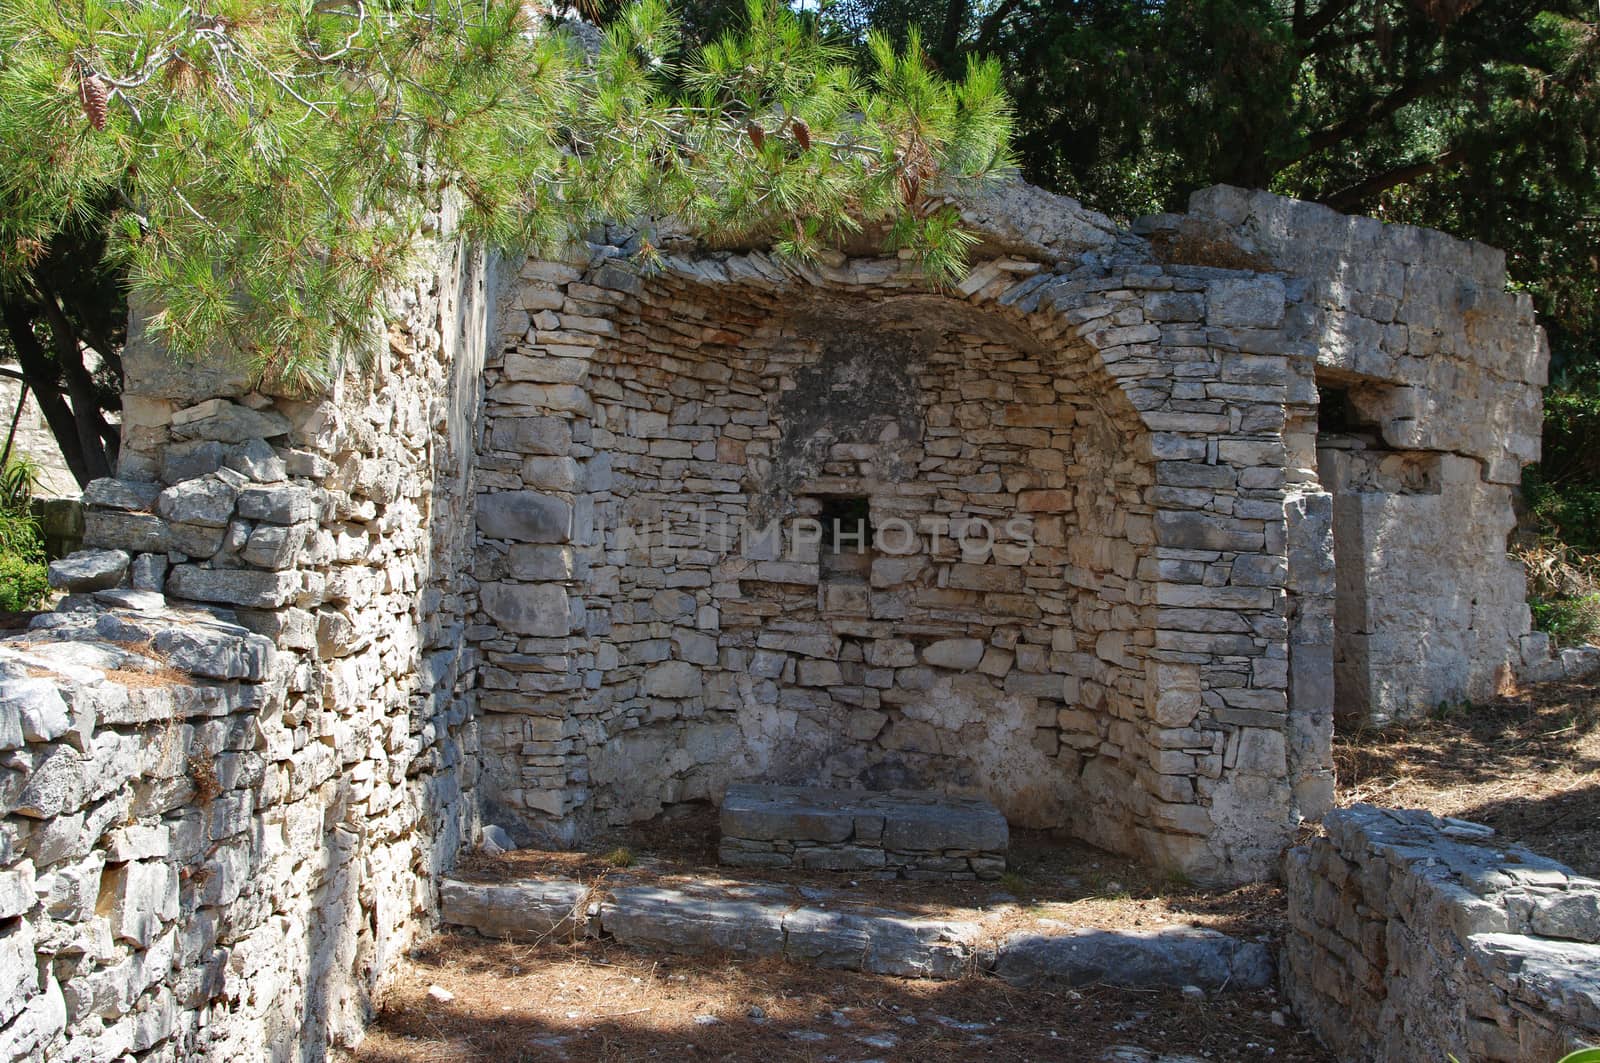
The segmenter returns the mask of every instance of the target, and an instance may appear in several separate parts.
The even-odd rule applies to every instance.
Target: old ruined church
[[[963,284],[934,291],[897,258],[840,256],[814,265],[681,243],[650,269],[631,255],[633,232],[613,228],[557,261],[498,261],[456,244],[390,302],[394,318],[376,362],[316,401],[272,397],[228,367],[177,365],[136,338],[129,346],[120,475],[88,490],[87,552],[61,569],[75,595],[1,652],[4,833],[0,841],[0,1026],[19,1057],[128,1052],[144,1059],[311,1057],[357,1036],[373,991],[437,913],[439,879],[488,822],[523,840],[563,843],[749,782],[934,791],[991,801],[1013,826],[1053,829],[1207,882],[1269,877],[1300,824],[1330,810],[1334,727],[1392,720],[1585,663],[1531,633],[1522,572],[1506,556],[1521,468],[1537,458],[1547,350],[1527,296],[1506,292],[1503,256],[1492,248],[1233,187],[1198,192],[1187,214],[1147,218],[1126,230],[1066,199],[1007,184],[962,205],[981,244]]]

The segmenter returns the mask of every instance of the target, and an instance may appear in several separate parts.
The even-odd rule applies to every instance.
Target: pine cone
[[[747,124],[746,131],[753,145],[759,151],[764,147],[765,141],[765,132],[760,125],[752,121]]]
[[[79,86],[80,102],[88,122],[95,131],[103,131],[107,122],[109,92],[107,84],[96,74],[80,69],[79,74]]]
[[[803,151],[809,151],[812,146],[812,138],[808,125],[801,119],[795,118],[792,123],[793,131],[797,142]]]

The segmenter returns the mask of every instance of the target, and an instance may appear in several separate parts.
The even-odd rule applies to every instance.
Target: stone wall
[[[125,584],[42,622],[4,681],[63,676],[68,727],[30,723],[4,699],[3,936],[40,959],[0,1028],[49,1058],[138,1043],[165,1057],[220,1056],[280,1043],[288,1056],[352,1037],[397,948],[430,919],[437,875],[484,816],[520,834],[565,840],[749,781],[934,789],[991,800],[1018,826],[1053,828],[1206,880],[1269,876],[1301,821],[1329,808],[1334,695],[1373,718],[1477,690],[1517,665],[1549,670],[1502,543],[1518,466],[1535,453],[1543,341],[1487,249],[1231,189],[1201,193],[1192,213],[1124,232],[1068,200],[1010,184],[964,205],[982,242],[963,284],[934,291],[902,259],[837,255],[812,266],[676,241],[647,269],[632,232],[612,227],[558,261],[519,261],[499,270],[445,247],[432,274],[394,295],[386,342],[314,400],[260,394],[227,365],[172,366],[131,330],[120,475],[87,491],[87,554],[57,569],[58,583],[81,592]],[[164,670],[118,656],[151,640],[155,594],[232,649]],[[90,719],[82,707],[121,690],[142,709]],[[146,698],[151,674],[201,693]]]
[[[1513,845],[1499,844],[1488,828],[1416,812],[1357,806],[1327,815],[1324,835],[1288,854],[1286,870],[1290,925],[1281,965],[1285,988],[1297,1015],[1342,1061],[1393,1060],[1553,1061],[1578,1047],[1600,1043],[1600,883]]]
[[[1516,672],[1534,666],[1548,655],[1543,639],[1523,640],[1530,628],[1522,569],[1506,555],[1522,466],[1538,460],[1548,351],[1528,294],[1507,292],[1503,252],[1429,230],[1340,215],[1327,207],[1221,186],[1195,194],[1188,215],[1158,227],[1178,250],[1226,248],[1237,260],[1288,273],[1302,291],[1292,329],[1311,349],[1318,385],[1332,401],[1323,404],[1317,466],[1321,482],[1334,496],[1334,534],[1338,572],[1335,683],[1340,714],[1377,723],[1430,711],[1440,703],[1490,697]]]
[[[762,254],[678,254],[649,276],[604,250],[574,263],[529,262],[502,312],[502,345],[489,364],[478,500],[486,793],[522,826],[567,838],[595,825],[646,817],[671,801],[716,797],[735,779],[944,789],[989,798],[1020,825],[1057,828],[1209,878],[1263,875],[1301,816],[1320,813],[1330,793],[1328,696],[1311,683],[1289,704],[1291,652],[1332,665],[1314,617],[1330,615],[1326,496],[1287,456],[1312,453],[1313,372],[1282,331],[1292,296],[1281,277],[1153,262],[1141,241],[1125,239],[1056,266],[1011,256],[982,260],[958,290],[930,295],[895,260],[841,258],[817,270],[785,266]],[[913,528],[863,554],[822,550],[790,519],[828,516],[841,498],[856,503],[874,529]],[[956,538],[981,519],[1000,534],[962,557]],[[740,532],[776,519],[785,538],[752,542]],[[1309,559],[1289,577],[1291,539]]]
[[[13,451],[36,462],[40,466],[41,478],[35,495],[40,498],[73,498],[79,495],[79,488],[31,391],[24,398],[21,381],[9,376],[0,376],[0,449],[15,420]],[[6,366],[9,370],[17,371],[15,366]]]
[[[1264,875],[1301,817],[1320,814],[1332,797],[1328,746],[1334,701],[1376,720],[1487,690],[1544,655],[1504,548],[1519,465],[1535,455],[1544,347],[1525,300],[1504,293],[1500,259],[1480,246],[1240,190],[1208,190],[1186,217],[1149,219],[1130,235],[1068,202],[1013,188],[968,206],[966,218],[987,239],[967,281],[930,293],[900,260],[838,257],[814,267],[684,245],[652,271],[628,262],[629,231],[562,262],[528,262],[502,304],[481,429],[478,576],[486,793],[507,825],[562,839],[720,793],[733,780],[938,789],[990,799],[1017,825],[1055,828],[1207,878]],[[837,550],[829,528],[842,517],[876,531]],[[1331,407],[1374,429],[1366,438],[1333,422]]]
[[[486,320],[488,272],[479,257],[446,248],[442,268],[391,297],[393,323],[373,365],[349,370],[325,398],[302,402],[249,391],[246,375],[220,367],[175,366],[137,337],[126,352],[125,439],[118,480],[96,481],[87,492],[89,553],[55,568],[56,583],[81,592],[0,653],[0,780],[4,817],[0,835],[0,1058],[320,1059],[326,1046],[358,1040],[373,995],[415,933],[432,925],[438,876],[477,828],[473,653],[465,638],[473,481],[472,437]]]

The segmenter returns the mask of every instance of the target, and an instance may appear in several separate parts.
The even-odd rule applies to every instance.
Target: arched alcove
[[[605,733],[587,755],[596,813],[611,822],[643,817],[676,800],[717,797],[729,782],[743,779],[887,789],[904,787],[983,795],[1021,826],[1066,827],[1083,804],[1080,777],[1113,728],[1113,704],[1133,694],[1129,670],[1098,655],[1097,646],[1135,641],[1140,608],[1126,597],[1137,555],[1125,532],[1154,476],[1134,434],[1103,412],[1115,401],[1086,348],[1048,345],[1012,315],[942,296],[874,291],[773,293],[661,281],[590,364],[595,449],[610,454],[609,485],[593,495],[596,539],[584,553],[593,592],[584,607],[603,616],[615,660],[600,670],[595,725]]]
[[[650,816],[679,801],[716,800],[736,780],[938,790],[989,798],[1018,826],[1051,828],[1207,877],[1257,875],[1295,821],[1300,779],[1327,776],[1325,726],[1310,716],[1289,740],[1290,601],[1284,589],[1291,538],[1283,356],[1239,352],[1204,329],[1212,277],[1147,269],[1124,276],[1066,276],[1014,258],[981,263],[961,290],[933,292],[890,260],[855,261],[817,271],[779,267],[767,256],[719,254],[671,259],[648,274],[605,259],[582,268],[531,262],[499,356],[489,364],[479,454],[480,735],[491,815],[560,839]]]

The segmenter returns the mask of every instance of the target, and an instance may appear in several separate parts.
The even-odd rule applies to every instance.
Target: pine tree
[[[172,0],[0,0],[0,293],[9,303],[43,299],[40,270],[56,256],[90,253],[156,311],[150,325],[177,355],[249,358],[268,388],[313,392],[371,335],[384,288],[402,277],[442,202],[458,203],[461,234],[503,249],[540,249],[570,238],[597,220],[672,217],[711,237],[769,240],[784,254],[808,257],[864,226],[881,226],[894,247],[911,249],[935,283],[959,274],[968,237],[930,190],[938,183],[980,179],[1008,168],[1011,117],[996,64],[972,61],[958,82],[935,75],[915,38],[901,51],[875,39],[873,66],[864,76],[808,22],[781,4],[750,0],[745,25],[702,47],[686,48],[664,0],[638,0],[605,29],[596,51],[517,0],[219,0],[200,6]]]

